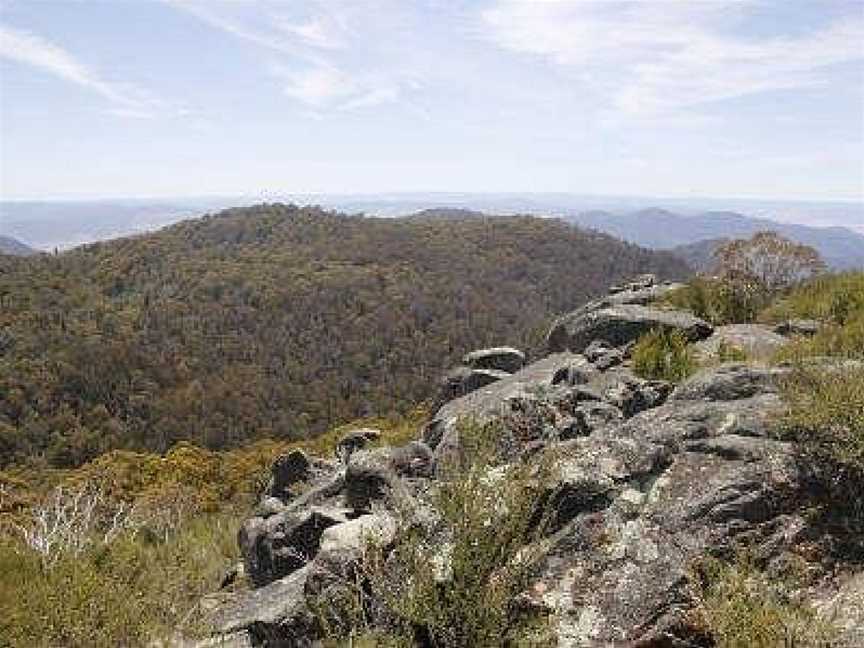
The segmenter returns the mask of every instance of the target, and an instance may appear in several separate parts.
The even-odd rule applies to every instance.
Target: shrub
[[[759,232],[749,239],[735,239],[721,246],[715,251],[716,266],[713,277],[698,277],[685,286],[665,296],[662,301],[674,307],[686,309],[715,324],[751,322],[781,294],[809,279],[820,275],[825,270],[825,264],[813,248],[790,241],[773,232]]]
[[[540,490],[550,466],[549,461],[523,462],[495,466],[501,426],[465,423],[459,432],[464,456],[448,464],[444,474],[431,493],[430,501],[440,518],[435,534],[418,522],[413,511],[402,512],[396,544],[388,553],[374,547],[366,553],[363,570],[366,587],[349,584],[348,592],[356,597],[352,605],[342,607],[356,612],[347,635],[375,638],[375,645],[397,646],[426,645],[445,647],[473,646],[490,648],[505,645],[544,645],[545,619],[519,611],[514,602],[517,595],[525,590],[539,550],[537,541],[545,523],[539,511]],[[387,611],[373,623],[365,616],[369,600],[379,600]],[[386,633],[373,635],[371,627],[385,625]]]
[[[753,291],[736,290],[727,282],[716,278],[696,277],[686,285],[671,292],[662,298],[661,303],[677,308],[690,311],[695,315],[716,325],[753,321],[765,304],[766,298]]]
[[[39,555],[11,536],[0,537],[0,644],[13,647],[43,647],[53,646],[97,648],[148,644],[158,638],[169,638],[175,633],[194,634],[197,627],[195,614],[200,597],[216,588],[227,567],[237,561],[236,536],[238,525],[232,514],[202,516],[188,523],[165,541],[155,541],[143,535],[122,537],[108,544],[92,545],[79,553],[61,552],[50,566],[46,566]]]
[[[770,295],[795,285],[824,271],[826,267],[818,252],[812,247],[789,240],[772,231],[762,231],[755,234],[749,239],[734,239],[722,245],[713,253],[717,263],[717,272],[734,291],[754,295]]]
[[[819,329],[814,336],[797,338],[785,346],[780,348],[775,356],[775,361],[801,361],[814,356],[830,356],[853,359],[864,359],[864,311],[842,325],[832,324],[826,325]]]
[[[631,356],[635,373],[644,378],[679,382],[693,373],[697,367],[696,361],[685,336],[677,331],[654,330],[640,337],[633,349]]]
[[[780,587],[775,579],[770,579],[756,568],[753,563],[745,554],[741,554],[734,563],[729,564],[716,559],[707,559],[700,564],[691,580],[697,604],[695,611],[695,625],[719,648],[775,648],[779,646],[828,646],[837,631],[818,618],[814,610],[793,601],[788,587]]]

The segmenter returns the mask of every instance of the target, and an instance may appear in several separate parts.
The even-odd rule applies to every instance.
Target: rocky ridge
[[[322,634],[312,603],[353,572],[365,542],[388,546],[398,532],[397,511],[410,507],[419,518],[430,514],[424,496],[450,458],[460,451],[460,420],[503,421],[501,446],[505,461],[530,456],[543,448],[554,447],[558,458],[548,492],[553,518],[525,602],[549,614],[558,646],[706,646],[692,622],[687,570],[704,555],[728,556],[745,543],[770,570],[779,570],[819,536],[805,512],[811,494],[792,445],[771,434],[770,417],[780,406],[776,380],[789,369],[737,362],[710,365],[678,385],[640,378],[630,369],[629,348],[642,333],[657,327],[681,331],[710,354],[711,345],[743,338],[773,348],[786,340],[770,329],[718,330],[689,314],[655,308],[650,302],[675,285],[657,284],[652,277],[642,277],[559,319],[549,331],[549,354],[525,366],[523,354],[509,347],[468,353],[464,366],[447,376],[438,397],[439,407],[414,441],[402,447],[377,447],[375,430],[356,430],[345,437],[333,459],[315,459],[295,450],[276,461],[266,494],[238,535],[245,571],[255,588],[226,598],[214,611],[214,640],[228,646],[316,646]],[[862,641],[860,602],[864,596],[861,573],[835,583],[830,560],[809,564],[811,588],[822,612],[839,618],[850,642]]]

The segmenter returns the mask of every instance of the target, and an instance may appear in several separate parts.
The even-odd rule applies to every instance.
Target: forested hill
[[[315,433],[338,421],[397,410],[428,396],[441,371],[467,349],[506,343],[531,349],[553,314],[567,311],[619,279],[647,271],[673,279],[688,273],[684,263],[668,254],[652,252],[553,220],[520,217],[492,219],[371,219],[285,205],[259,205],[183,222],[153,234],[89,245],[62,254],[0,259],[0,458],[4,463],[43,459],[54,466],[75,465],[112,447],[162,451],[182,438],[213,448],[233,446],[261,437],[297,437]]]

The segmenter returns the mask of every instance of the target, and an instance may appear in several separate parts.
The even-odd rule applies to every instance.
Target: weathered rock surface
[[[679,331],[690,341],[697,341],[708,337],[713,331],[713,327],[705,321],[683,312],[663,310],[646,306],[630,304],[622,304],[585,312],[580,310],[560,318],[553,326],[547,337],[547,349],[552,353],[568,350],[577,353],[584,351],[593,341],[600,340],[615,348],[634,341],[644,334],[652,330]]]
[[[234,638],[248,638],[251,645],[281,648],[303,648],[313,646],[320,634],[315,617],[307,605],[305,587],[309,568],[306,567],[260,588],[243,593],[219,610],[214,619],[216,641],[221,637]]]
[[[791,446],[767,437],[766,417],[780,405],[774,393],[760,393],[735,400],[690,401],[679,398],[637,415],[616,428],[602,429],[587,437],[576,440],[566,473],[570,485],[556,510],[558,522],[565,524],[554,538],[554,546],[538,573],[533,592],[555,615],[560,646],[625,645],[675,645],[676,636],[686,646],[687,566],[708,551],[730,550],[736,540],[756,540],[769,559],[790,548],[806,522],[795,510],[803,495]],[[732,389],[733,393],[747,393],[749,388]]]
[[[317,458],[310,458],[301,450],[295,449],[277,458],[271,468],[271,477],[267,489],[267,494],[271,497],[287,502],[299,494],[311,484],[323,483],[329,479],[337,468],[333,463]]]
[[[551,478],[537,491],[536,518],[550,520],[540,561],[535,565],[532,586],[519,597],[549,614],[558,647],[629,646],[651,648],[703,645],[692,625],[689,568],[706,554],[728,556],[744,543],[765,566],[779,569],[820,532],[807,511],[810,484],[801,472],[796,447],[773,436],[770,419],[782,407],[777,384],[791,368],[729,362],[705,368],[678,385],[642,379],[631,371],[627,347],[639,334],[656,327],[679,330],[706,350],[732,343],[762,352],[786,341],[763,327],[720,327],[711,338],[712,327],[688,315],[643,306],[670,287],[645,277],[559,320],[550,333],[550,348],[560,350],[508,374],[495,348],[471,360],[462,376],[492,371],[495,379],[449,396],[420,432],[421,439],[400,448],[367,448],[362,430],[345,438],[344,463],[321,462],[298,454],[286,455],[274,466],[272,484],[253,517],[243,525],[239,537],[246,573],[258,589],[235,595],[215,614],[217,634],[246,646],[312,646],[322,635],[311,609],[359,578],[358,566],[366,541],[389,547],[403,528],[423,528],[443,585],[447,579],[448,533],[426,494],[434,480],[447,477],[442,467],[463,452],[464,421],[499,422],[499,458],[504,462],[531,461],[539,449],[551,446],[555,460]],[[839,578],[828,561],[810,563],[811,597],[822,616],[836,619],[849,646],[860,644],[864,588],[860,568],[852,564]],[[506,465],[490,469],[490,476],[506,478]]]
[[[433,474],[433,458],[431,450],[422,442],[416,441],[399,448],[381,448],[355,453],[351,458],[346,471],[345,486],[345,502],[356,511],[370,511],[376,503],[386,503],[407,495],[411,479],[428,478]]]

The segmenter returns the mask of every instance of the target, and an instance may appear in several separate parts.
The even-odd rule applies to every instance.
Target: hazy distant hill
[[[586,212],[594,214],[594,221],[586,224],[645,245],[667,248],[708,238],[745,235],[751,231],[735,223],[723,223],[718,219],[705,231],[690,232],[692,222],[681,232],[687,232],[687,237],[655,242],[645,236],[633,238],[628,231],[630,224],[615,214],[629,214],[647,205],[657,205],[682,218],[701,217],[708,212],[726,213],[739,212],[755,217],[732,215],[759,223],[758,228],[775,227],[775,222],[828,223],[845,226],[864,235],[864,206],[856,203],[743,201],[734,199],[668,199],[645,197],[586,196],[564,193],[426,193],[361,194],[312,194],[279,196],[278,202],[319,205],[345,213],[361,213],[371,216],[402,216],[420,212],[420,218],[446,218],[472,214],[477,216],[529,214],[538,216],[578,219]],[[251,205],[262,202],[261,196],[229,196],[201,197],[189,196],[170,199],[125,199],[61,201],[0,201],[0,233],[25,241],[34,248],[49,251],[55,248],[66,249],[75,245],[149,231],[210,211]],[[828,252],[838,258],[842,267],[847,253]],[[847,230],[840,230],[840,238],[847,235]],[[732,231],[716,232],[728,226]],[[843,241],[828,246],[835,248]]]
[[[153,230],[200,213],[204,210],[170,202],[130,201],[69,201],[33,202],[17,201],[0,203],[0,230],[2,234],[28,241],[34,248],[50,251],[56,247],[62,249],[88,242]]]
[[[19,256],[26,256],[36,253],[36,250],[19,241],[18,240],[8,236],[0,235],[0,254],[3,254]]]
[[[3,301],[3,360],[0,364],[0,462],[39,456],[56,465],[76,464],[111,448],[164,450],[183,438],[213,448],[236,445],[264,436],[296,438],[366,414],[392,412],[429,396],[441,373],[468,349],[507,344],[530,350],[540,342],[551,318],[576,306],[618,281],[643,271],[679,279],[691,270],[671,253],[651,251],[556,220],[527,217],[428,219],[366,218],[279,204],[236,209],[174,225],[156,233],[92,244],[56,255],[0,258],[0,297]]]
[[[819,228],[792,224],[780,223],[766,219],[748,217],[734,212],[707,212],[702,214],[685,216],[661,209],[646,209],[637,212],[618,214],[602,211],[588,211],[567,218],[571,222],[598,230],[637,244],[657,249],[668,249],[712,239],[725,238],[747,237],[760,230],[774,230],[789,238],[815,247],[832,267],[840,269],[864,267],[864,236],[846,228],[838,227]]]

